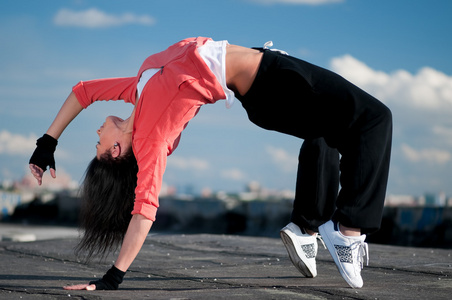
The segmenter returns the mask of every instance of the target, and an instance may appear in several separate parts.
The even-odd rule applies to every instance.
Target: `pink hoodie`
[[[141,214],[154,222],[158,206],[158,200],[167,158],[177,147],[181,133],[188,123],[197,113],[202,105],[215,102],[226,97],[220,84],[198,53],[197,47],[203,45],[209,38],[200,37],[185,39],[171,46],[164,51],[150,56],[143,63],[136,77],[103,79],[80,82],[72,89],[81,105],[85,108],[97,100],[123,100],[135,105],[137,84],[141,75],[145,70],[156,68],[161,69],[148,82],[144,88],[136,107],[133,134],[133,150],[137,160],[139,168],[134,208],[131,214]]]

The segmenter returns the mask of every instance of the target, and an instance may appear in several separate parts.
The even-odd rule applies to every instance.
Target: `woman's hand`
[[[33,176],[37,179],[39,185],[43,184],[42,183],[42,179],[44,171],[41,168],[34,164],[29,164],[29,167]],[[56,172],[54,168],[50,168],[50,173],[53,178],[56,178]]]
[[[32,174],[37,180],[40,186],[42,183],[42,177],[48,166],[52,177],[56,179],[54,154],[58,139],[70,122],[81,112],[83,108],[76,98],[75,94],[71,92],[58,113],[53,122],[47,131],[47,133],[37,141],[37,146],[29,162],[29,166]]]
[[[29,164],[31,172],[37,180],[40,186],[42,182],[42,177],[44,172],[47,168],[49,166],[52,177],[54,178],[56,177],[55,168],[56,170],[55,163],[54,154],[56,147],[58,143],[57,139],[45,133],[41,138],[38,139],[36,144],[37,146],[30,159]]]
[[[92,281],[87,284],[82,284],[62,287],[66,290],[117,290],[122,282],[124,276],[126,272],[120,270],[113,265],[100,280]]]
[[[153,223],[154,222],[138,214],[134,214],[131,220],[121,248],[121,251],[115,264],[122,268],[118,269],[114,264],[101,279],[85,284],[81,284],[62,287],[66,290],[117,290],[122,282],[126,271],[121,270],[127,270],[135,258],[142,246]]]
[[[77,284],[79,285],[65,286],[64,285],[63,289],[68,290],[88,290],[93,291],[91,290],[96,290],[96,285],[94,284]]]

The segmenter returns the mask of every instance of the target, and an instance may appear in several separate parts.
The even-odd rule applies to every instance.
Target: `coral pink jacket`
[[[197,47],[203,45],[209,38],[200,37],[184,39],[163,51],[146,58],[136,77],[103,79],[80,82],[72,88],[81,105],[86,108],[95,101],[104,100],[122,100],[134,104],[136,108],[132,138],[133,150],[137,160],[139,168],[134,208],[131,214],[140,214],[154,221],[159,204],[158,200],[167,158],[177,147],[181,133],[188,123],[197,113],[202,105],[215,102],[226,97],[220,84],[198,53]],[[161,69],[146,84],[137,103],[136,98],[137,84],[141,75],[145,70],[154,68]]]

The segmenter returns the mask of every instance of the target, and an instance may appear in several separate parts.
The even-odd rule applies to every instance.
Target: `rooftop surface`
[[[0,243],[0,299],[170,299],[174,300],[191,299],[402,299],[452,299],[452,249],[414,248],[369,244],[370,263],[363,270],[364,288],[355,290],[349,287],[341,277],[328,251],[319,244],[317,264],[318,276],[314,278],[303,278],[292,264],[281,241],[275,238],[203,234],[188,235],[172,234],[150,234],[137,258],[129,269],[118,291],[64,291],[61,286],[83,283],[101,277],[112,264],[116,255],[109,256],[106,261],[85,264],[75,257],[73,249],[77,242],[76,229],[28,226],[13,226],[0,224],[0,236],[4,237]],[[20,242],[15,240],[33,240],[34,236],[36,241]]]

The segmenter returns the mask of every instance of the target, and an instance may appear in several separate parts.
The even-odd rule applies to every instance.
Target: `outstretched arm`
[[[125,272],[130,266],[139,252],[148,234],[153,222],[142,215],[138,214],[134,214],[131,220],[122,245],[117,261],[115,262],[115,266],[119,269]]]
[[[42,176],[47,167],[50,166],[50,170],[52,177],[56,177],[55,172],[53,154],[59,137],[70,122],[85,108],[96,101],[103,100],[123,100],[126,102],[134,104],[136,93],[136,77],[123,77],[121,78],[115,78],[99,79],[87,81],[82,81],[73,87],[71,94],[67,98],[46,134],[44,139],[38,142],[37,155],[33,154],[30,164],[30,168],[32,173],[40,185],[42,182]]]
[[[49,128],[46,133],[48,135],[47,140],[53,140],[56,147],[56,142],[62,133],[71,121],[81,112],[83,108],[77,99],[74,93],[72,91],[66,100]],[[42,183],[42,177],[46,167],[46,165],[43,170],[43,165],[39,166],[31,161],[29,166],[32,174],[36,178],[39,185],[43,184]],[[54,160],[50,168],[51,177],[56,178],[56,174],[54,164]],[[32,160],[36,160],[35,155],[39,156],[41,154],[35,152],[32,157]],[[50,157],[46,157],[43,162],[44,164],[48,165],[47,161]],[[53,152],[45,154],[49,155],[53,161]],[[55,150],[53,147],[53,151]]]
[[[139,214],[134,214],[130,222],[129,226],[127,231],[118,257],[114,265],[120,271],[125,272],[130,266],[136,257],[140,250],[146,238],[153,223],[154,222]],[[69,290],[95,290],[100,281],[96,283],[88,284],[82,284],[70,286],[65,286],[64,289]],[[99,284],[104,284],[103,282]]]
[[[57,139],[61,136],[62,133],[69,124],[83,109],[83,108],[75,96],[74,92],[71,92],[58,113],[53,122],[47,131],[47,134]]]

